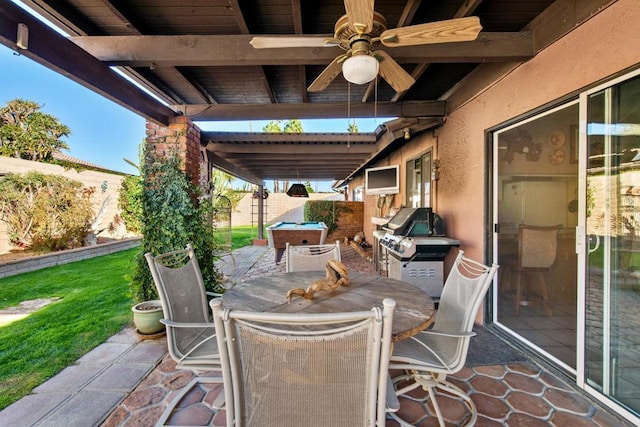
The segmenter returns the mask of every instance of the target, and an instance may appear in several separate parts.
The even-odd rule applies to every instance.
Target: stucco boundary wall
[[[264,218],[264,225],[271,225],[281,221],[290,222],[299,222],[303,221],[304,215],[304,206],[307,201],[314,200],[329,200],[344,201],[344,195],[337,193],[310,193],[309,198],[299,197],[290,197],[283,193],[270,193],[265,201]],[[232,213],[232,226],[252,225],[257,225],[258,219],[258,199],[253,197],[252,193],[247,193],[239,202]]]
[[[94,187],[95,191],[92,197],[96,216],[106,199],[109,198],[104,214],[97,229],[103,231],[97,236],[113,239],[120,239],[134,236],[128,234],[123,223],[116,227],[115,232],[109,232],[108,228],[109,224],[120,211],[118,207],[119,190],[123,179],[127,175],[86,169],[82,170],[62,167],[58,165],[8,157],[0,156],[0,175],[8,173],[16,173],[23,174],[31,171],[35,171],[45,174],[62,176],[82,183],[85,188]],[[6,253],[13,249],[8,240],[5,223],[0,220],[0,254]]]
[[[140,245],[142,239],[139,237],[127,239],[90,246],[46,254],[32,257],[13,260],[0,264],[0,279],[19,274],[39,270],[48,267],[65,264],[86,259],[88,259],[129,249]]]

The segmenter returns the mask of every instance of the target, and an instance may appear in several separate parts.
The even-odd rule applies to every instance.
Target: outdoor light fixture
[[[405,140],[409,140],[411,136],[410,131],[411,130],[407,127],[406,126],[403,130]]]
[[[373,57],[366,54],[361,54],[352,56],[345,60],[342,66],[343,77],[349,82],[360,85],[370,82],[377,76],[379,67],[378,61]]]
[[[289,197],[309,197],[309,195],[306,188],[303,184],[299,183],[296,183],[291,185],[291,186],[286,193]]]

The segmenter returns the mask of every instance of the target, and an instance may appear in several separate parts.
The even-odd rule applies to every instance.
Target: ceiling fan
[[[380,44],[388,48],[438,43],[458,42],[475,40],[482,28],[477,17],[467,17],[427,23],[392,29],[387,29],[386,19],[379,13],[374,11],[374,0],[344,0],[346,14],[336,20],[334,38],[307,36],[254,36],[250,43],[255,48],[277,48],[338,46],[347,52],[335,58],[307,88],[308,92],[319,92],[325,89],[342,71],[345,78],[354,84],[365,84],[376,78],[378,74],[397,92],[403,92],[409,89],[415,82],[414,78],[403,69],[388,53],[379,49]]]

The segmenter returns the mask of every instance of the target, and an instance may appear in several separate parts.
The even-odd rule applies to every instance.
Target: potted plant
[[[152,335],[160,333],[164,330],[164,325],[159,321],[164,317],[161,302],[158,300],[150,300],[148,301],[144,301],[134,305],[132,308],[134,324],[137,332],[143,335]]]

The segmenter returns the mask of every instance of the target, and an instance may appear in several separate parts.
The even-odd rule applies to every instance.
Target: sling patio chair
[[[287,241],[285,250],[286,268],[286,272],[303,271],[310,271],[323,270],[330,259],[341,261],[340,242],[336,240],[335,244],[309,245],[290,245]]]
[[[375,307],[368,311],[324,313],[275,313],[238,311],[225,308],[221,299],[211,301],[222,363],[228,427],[238,426],[281,427],[384,426],[392,323],[395,301],[386,298],[382,303],[383,308]]]
[[[154,256],[150,253],[145,254],[162,305],[164,317],[161,321],[166,327],[168,350],[178,369],[187,369],[196,372],[197,376],[186,386],[181,391],[167,408],[157,423],[162,426],[169,418],[176,404],[198,383],[222,383],[222,376],[212,377],[199,376],[198,372],[221,371],[221,363],[216,336],[215,326],[210,315],[207,295],[218,298],[220,294],[206,292],[200,269],[192,247],[189,243],[185,249]],[[214,404],[218,408],[222,407],[223,403],[219,398]],[[224,398],[221,392],[220,399]]]
[[[401,370],[405,373],[393,378],[397,396],[403,398],[425,402],[430,399],[440,426],[444,427],[445,423],[436,398],[436,389],[440,389],[447,394],[459,397],[466,405],[471,415],[467,425],[474,425],[477,418],[477,410],[471,398],[461,389],[446,379],[447,375],[456,373],[464,367],[471,337],[475,335],[472,330],[479,308],[499,266],[495,264],[489,267],[465,257],[463,251],[459,251],[453,266],[445,283],[432,329],[426,330],[409,339],[395,343],[390,363],[390,370]],[[390,416],[403,426],[414,425],[401,417],[401,410],[397,412],[390,412]],[[419,387],[427,391],[422,400],[416,393],[409,393]]]

